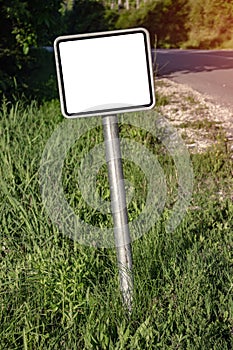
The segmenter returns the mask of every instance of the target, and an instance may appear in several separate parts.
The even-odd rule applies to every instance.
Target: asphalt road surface
[[[233,50],[178,50],[162,50],[158,49],[156,52],[156,57],[157,73],[158,77],[164,77],[179,83],[185,84],[202,93],[207,95],[218,103],[223,104],[232,108],[233,108]]]

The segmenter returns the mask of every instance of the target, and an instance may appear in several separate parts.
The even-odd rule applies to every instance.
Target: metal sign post
[[[104,133],[105,146],[106,160],[108,168],[108,173],[110,189],[111,203],[111,207],[114,225],[114,235],[117,254],[120,282],[123,300],[123,301],[129,312],[131,312],[132,308],[133,279],[132,268],[132,256],[130,240],[130,235],[128,221],[128,215],[126,201],[126,197],[123,172],[122,161],[119,136],[118,119],[116,115],[103,117],[102,121]]]
[[[62,114],[67,118],[74,118],[94,116],[102,116],[102,121],[105,140],[105,148],[110,188],[111,208],[114,224],[114,234],[119,270],[120,282],[124,305],[130,314],[132,307],[133,279],[132,270],[132,257],[124,181],[119,136],[117,113],[145,110],[151,109],[155,103],[150,41],[148,31],[143,28],[132,29],[86,34],[74,35],[59,37],[55,40],[54,47]]]

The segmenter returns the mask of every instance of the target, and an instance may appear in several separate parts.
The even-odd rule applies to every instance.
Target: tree
[[[40,45],[50,45],[57,32],[59,31],[61,27],[60,0],[4,0],[0,0],[0,31],[1,35],[0,48],[0,93],[4,93],[13,88],[16,80],[20,81],[20,73],[22,69],[30,60],[30,56],[29,54],[30,48]]]
[[[67,33],[69,34],[88,33],[92,32],[108,30],[109,29],[113,29],[118,14],[114,11],[107,10],[105,6],[103,5],[102,1],[90,0],[77,0],[73,2],[73,6],[71,10],[67,11],[66,17],[67,29]]]
[[[0,95],[12,91],[17,84],[19,90],[25,83],[25,77],[31,66],[33,69],[33,48],[43,46],[53,45],[52,44],[56,36],[64,34],[85,33],[96,31],[101,31],[115,28],[115,23],[118,16],[118,11],[111,10],[110,5],[105,7],[102,0],[4,0],[0,0],[0,32],[1,36],[0,47]]]
[[[189,0],[190,9],[189,18],[189,46],[200,48],[212,48],[221,46],[224,42],[232,40],[233,32],[233,4],[232,0]]]
[[[158,39],[158,45],[164,47],[177,47],[181,43],[187,39],[186,21],[188,13],[187,0],[157,0],[155,1],[149,1],[141,4],[139,8],[135,10],[122,12],[116,25],[119,28],[143,26],[150,32],[152,46],[154,43],[156,35]]]
[[[60,7],[61,8],[60,0],[36,0],[32,1],[28,0],[23,1],[19,0],[0,0],[0,10],[1,20],[0,24],[1,38],[1,42],[0,46],[1,50],[10,49],[14,51],[16,49],[20,49],[26,54],[28,53],[30,46],[40,44],[47,44],[51,43],[52,36],[57,32],[61,25]]]

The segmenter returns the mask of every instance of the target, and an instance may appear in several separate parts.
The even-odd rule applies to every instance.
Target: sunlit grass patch
[[[233,252],[233,200],[232,160],[221,136],[216,146],[201,154],[192,154],[191,158],[194,169],[195,180],[192,200],[183,221],[174,232],[167,233],[165,229],[166,220],[171,214],[176,197],[177,185],[176,171],[172,158],[153,136],[142,130],[124,125],[120,127],[121,136],[135,139],[156,154],[165,174],[168,190],[166,205],[163,213],[150,232],[132,243],[135,281],[134,308],[129,320],[122,305],[119,289],[115,249],[85,247],[63,235],[51,221],[46,212],[41,199],[38,175],[41,156],[47,140],[62,120],[58,102],[54,101],[38,107],[36,103],[26,104],[2,104],[0,123],[0,199],[1,234],[0,239],[0,349],[88,349],[195,349],[208,350],[231,349],[233,345],[233,302],[232,298]],[[94,213],[81,199],[80,193],[75,189],[77,158],[79,150],[92,147],[103,140],[102,130],[97,128],[78,141],[66,156],[63,172],[63,183],[67,198],[76,210],[80,204],[77,213],[82,213],[84,219],[97,225],[111,225],[103,215]],[[125,177],[138,189],[130,208],[130,214],[133,218],[140,211],[146,187],[146,181],[140,169],[130,162],[124,161]],[[98,176],[98,185],[105,197],[109,200],[109,190],[107,182],[107,169],[103,165]],[[208,125],[203,121],[204,125],[195,125],[197,129]]]

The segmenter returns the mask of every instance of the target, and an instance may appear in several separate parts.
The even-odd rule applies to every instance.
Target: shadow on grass
[[[56,78],[55,63],[53,52],[49,52],[42,48],[33,48],[30,52],[30,56],[24,62],[21,68],[15,66],[14,73],[10,75],[6,73],[4,77],[0,77],[1,81],[0,88],[0,97],[4,97],[10,101],[17,101],[22,99],[31,100],[36,100],[39,102],[50,101],[58,97],[58,91]]]

